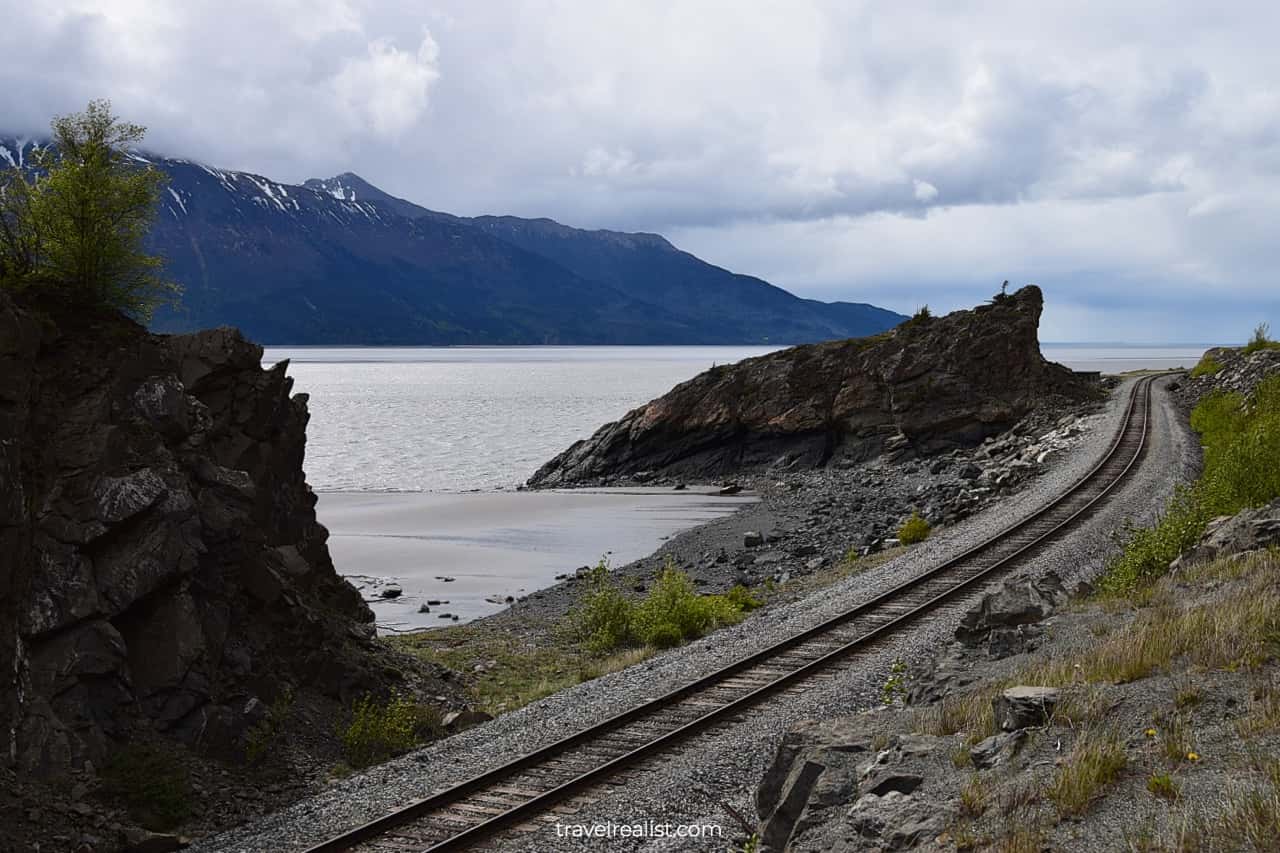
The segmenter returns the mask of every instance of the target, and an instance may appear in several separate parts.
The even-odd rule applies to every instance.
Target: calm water
[[[296,390],[311,394],[306,468],[309,482],[320,491],[452,491],[511,488],[524,481],[537,467],[573,442],[706,368],[769,352],[771,348],[709,347],[337,348],[268,348],[263,360],[267,365],[289,357]],[[1077,369],[1109,372],[1194,365],[1205,347],[1117,347],[1045,345],[1045,356]]]

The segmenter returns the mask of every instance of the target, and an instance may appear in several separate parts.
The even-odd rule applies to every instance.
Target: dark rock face
[[[978,604],[964,614],[955,632],[957,639],[971,646],[987,642],[993,647],[991,656],[998,659],[1024,650],[1020,648],[1006,648],[1012,640],[1011,634],[1021,638],[1023,634],[1015,630],[1042,621],[1068,600],[1069,596],[1056,572],[1049,571],[1042,575],[1020,576],[1009,579],[996,591],[985,594]]]
[[[53,322],[0,294],[0,683],[0,726],[4,760],[20,773],[44,775],[102,760],[116,742],[142,726],[215,751],[232,747],[248,723],[245,712],[293,685],[339,698],[381,686],[386,677],[372,661],[373,616],[356,591],[335,573],[302,469],[307,413],[305,394],[293,396],[284,365],[261,369],[261,349],[228,328],[175,337],[154,336],[120,317],[66,318]]]
[[[778,853],[789,850],[906,849],[934,838],[943,831],[951,814],[937,804],[926,789],[937,774],[941,750],[940,739],[924,735],[894,735],[883,749],[875,749],[874,716],[862,716],[803,722],[784,737],[755,795],[760,825],[760,850]]]
[[[697,478],[768,468],[790,470],[861,461],[881,454],[930,453],[975,444],[1010,427],[1042,401],[1051,398],[1083,400],[1097,394],[1092,384],[1040,355],[1037,332],[1044,299],[1038,287],[1029,286],[992,304],[938,318],[911,321],[879,336],[801,346],[707,371],[575,444],[539,469],[529,481],[532,486],[558,486],[650,472],[663,477]]]

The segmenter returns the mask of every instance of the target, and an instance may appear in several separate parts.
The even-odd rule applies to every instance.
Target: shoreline
[[[892,540],[900,523],[935,492],[947,493],[984,480],[960,481],[959,472],[971,458],[994,472],[1002,469],[998,456],[988,456],[986,446],[921,459],[880,457],[847,469],[826,468],[787,473],[753,472],[732,478],[756,499],[726,514],[676,532],[652,550],[628,562],[611,562],[615,582],[627,593],[639,597],[668,560],[689,575],[699,593],[724,593],[739,584],[758,594],[768,589],[768,604],[791,601],[901,554],[904,549],[881,550],[884,539]],[[1019,497],[1073,456],[1075,449],[1093,435],[1131,377],[1120,378],[1098,402],[1032,413],[1028,429],[1039,437],[1045,431],[1065,433],[1054,453],[1060,458],[1003,488],[974,489],[988,492],[971,504],[963,504],[940,534],[969,517]],[[572,573],[537,591],[449,631],[450,647],[458,647],[462,636],[488,637],[492,631],[533,640],[550,638],[578,601],[583,587]],[[578,494],[610,490],[680,494],[669,486],[630,485],[613,487],[585,486],[522,490],[521,494]],[[760,534],[765,541],[759,546],[745,546],[747,533]],[[1071,417],[1074,425],[1064,430],[1054,426]],[[941,471],[933,471],[939,459],[947,462]]]
[[[759,499],[751,492],[730,496],[717,495],[718,487],[691,487],[679,491],[668,488],[643,488],[453,492],[318,492],[317,515],[330,531],[329,547],[341,574],[350,580],[374,609],[382,632],[405,633],[491,616],[527,597],[536,597],[560,579],[605,557],[616,565],[628,564],[660,550],[664,542],[693,526],[732,514]]]

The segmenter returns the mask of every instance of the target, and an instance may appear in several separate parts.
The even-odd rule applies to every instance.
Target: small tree
[[[1270,328],[1269,323],[1263,322],[1256,326],[1250,339],[1244,349],[1245,353],[1251,353],[1263,349],[1271,349],[1280,346],[1269,338]]]
[[[0,279],[59,291],[76,304],[118,309],[145,322],[157,306],[177,295],[178,287],[162,277],[163,259],[146,253],[142,245],[152,223],[165,178],[159,170],[131,156],[127,149],[141,142],[146,129],[121,121],[112,114],[109,101],[92,101],[83,113],[53,119],[51,146],[35,151],[30,169],[9,168],[0,184]]]
[[[29,277],[34,271],[41,252],[40,236],[33,226],[33,187],[21,170],[15,166],[0,172],[0,284],[7,282],[19,282]]]

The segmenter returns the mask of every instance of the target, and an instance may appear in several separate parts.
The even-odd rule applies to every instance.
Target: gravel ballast
[[[426,748],[337,783],[323,793],[246,826],[199,841],[193,851],[298,850],[531,751],[839,613],[989,537],[1042,506],[1087,472],[1108,449],[1118,429],[1134,379],[1123,382],[1085,437],[1023,491],[954,526],[943,528],[898,558],[796,601],[765,609],[737,625],[623,671],[574,687]],[[713,824],[722,828],[720,838],[577,839],[558,835],[555,828],[506,838],[500,847],[511,850],[642,850],[721,849],[742,833],[726,806],[754,821],[753,792],[780,736],[799,720],[843,714],[877,705],[894,662],[917,662],[951,637],[957,618],[980,595],[981,590],[951,603],[912,629],[852,658],[829,679],[816,680],[803,692],[776,697],[739,723],[706,733],[647,763],[624,784],[594,791],[595,803],[563,819],[565,824],[620,823]],[[1171,379],[1157,379],[1150,442],[1139,470],[1084,525],[1037,557],[1034,570],[1055,570],[1069,586],[1096,575],[1126,520],[1145,521],[1157,512],[1175,486],[1193,471],[1198,455],[1197,444],[1161,389]]]

